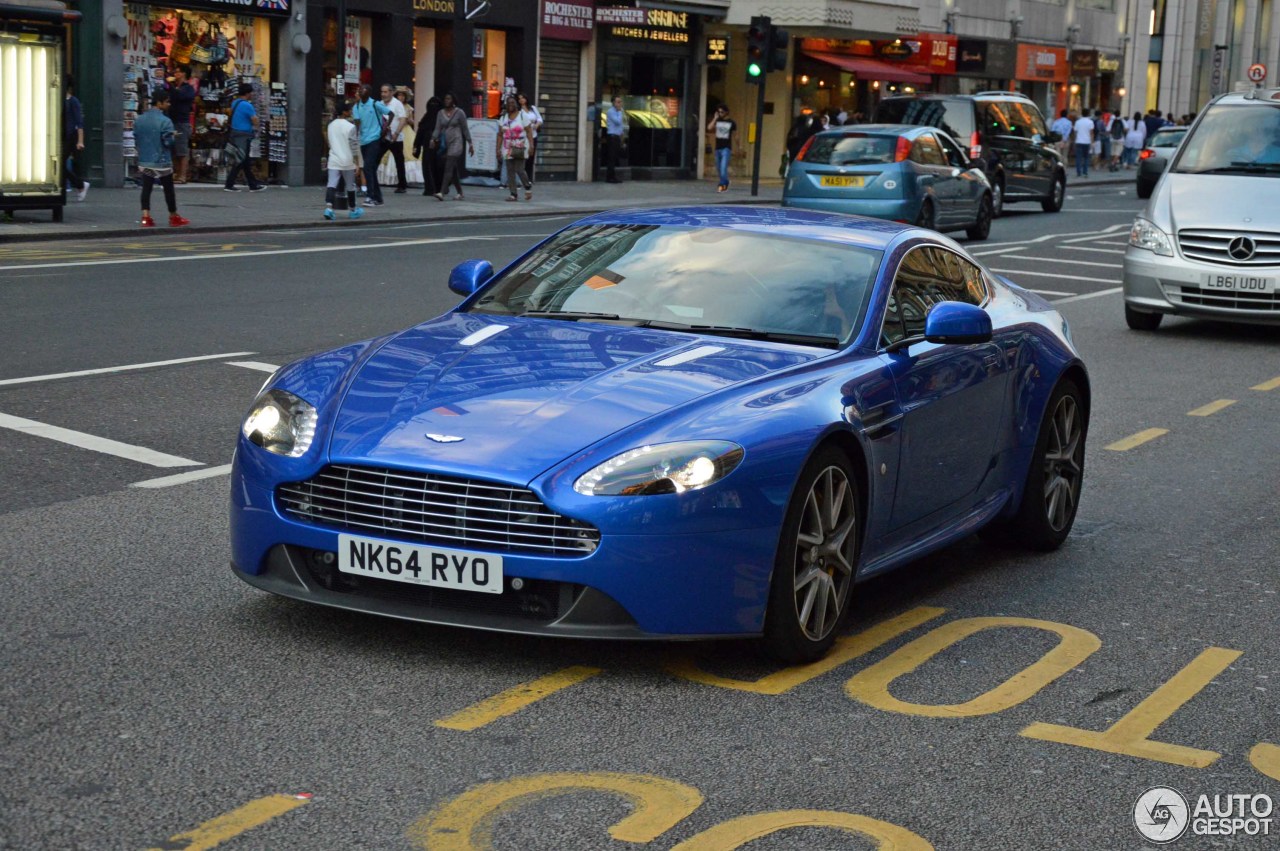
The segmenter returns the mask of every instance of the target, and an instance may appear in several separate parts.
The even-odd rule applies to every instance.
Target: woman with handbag
[[[527,94],[521,92],[516,95],[521,117],[525,119],[529,126],[529,145],[525,162],[525,171],[530,187],[534,179],[534,169],[538,135],[543,122],[543,118],[536,106],[530,102]]]
[[[464,149],[474,156],[474,150],[466,117],[462,109],[458,109],[453,94],[444,94],[443,105],[437,117],[430,144],[431,148],[438,151],[442,140],[444,144],[444,164],[443,177],[435,197],[441,201],[445,200],[444,195],[451,186],[456,188],[455,200],[463,200],[461,177],[464,165]]]
[[[500,152],[506,166],[509,195],[507,201],[518,201],[518,186],[522,185],[525,190],[525,200],[532,200],[532,185],[525,171],[525,164],[530,147],[531,125],[522,115],[516,96],[508,96],[506,103],[506,111],[500,121]]]

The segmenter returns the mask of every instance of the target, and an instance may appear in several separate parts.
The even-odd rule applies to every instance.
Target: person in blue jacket
[[[150,212],[150,200],[155,182],[161,182],[166,203],[170,214],[169,223],[172,228],[188,225],[190,221],[178,214],[173,177],[172,149],[174,142],[174,125],[166,113],[171,98],[167,90],[159,89],[152,94],[151,108],[136,119],[134,131],[138,157],[138,166],[142,189],[141,200],[142,215],[141,222],[142,227],[150,228],[156,226]]]

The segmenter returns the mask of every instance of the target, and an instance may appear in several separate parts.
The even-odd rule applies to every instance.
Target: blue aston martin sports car
[[[955,243],[933,231],[871,219],[788,209],[715,207],[611,212],[590,217],[559,231],[496,274],[486,261],[468,261],[453,269],[448,286],[464,297],[458,308],[402,332],[307,357],[273,374],[245,417],[231,475],[231,551],[235,574],[260,589],[315,603],[409,620],[533,634],[620,638],[761,636],[769,653],[788,661],[814,660],[829,648],[846,617],[856,581],[901,565],[982,529],[1038,550],[1058,548],[1072,527],[1081,490],[1090,396],[1087,375],[1063,318],[1040,297],[988,272]]]

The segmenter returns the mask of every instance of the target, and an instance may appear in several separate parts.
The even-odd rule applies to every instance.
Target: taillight
[[[1154,151],[1151,149],[1142,149],[1139,155],[1139,160],[1144,160],[1154,156]]]
[[[912,142],[905,137],[898,137],[896,145],[895,156],[894,162],[901,162],[908,159],[911,151]]]
[[[980,157],[982,153],[982,147],[980,141],[980,135],[976,130],[971,134],[969,156],[972,160]]]
[[[803,145],[797,154],[796,161],[803,161],[807,152],[813,143],[816,136],[810,136],[810,137]]]

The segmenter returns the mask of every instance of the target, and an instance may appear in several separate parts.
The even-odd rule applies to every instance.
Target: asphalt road
[[[1280,800],[1280,660],[1276,639],[1280,386],[1280,331],[1170,319],[1153,335],[1126,329],[1118,293],[1120,253],[1138,203],[1130,187],[1072,187],[1063,214],[1011,207],[986,243],[969,246],[992,268],[1058,302],[1091,369],[1094,400],[1084,498],[1076,530],[1060,552],[1036,557],[970,540],[860,587],[853,627],[826,665],[778,671],[745,642],[688,645],[583,643],[482,634],[345,614],[269,597],[235,580],[227,567],[226,475],[238,421],[271,367],[306,353],[402,327],[451,307],[446,270],[469,256],[504,262],[567,219],[271,232],[226,240],[165,238],[0,247],[0,554],[7,577],[0,612],[6,639],[0,646],[0,847],[19,849],[657,848],[726,849],[777,828],[749,848],[862,849],[892,837],[905,849],[1139,849],[1133,805],[1146,788],[1165,784],[1187,794],[1265,793]],[[1176,847],[1273,847],[1276,837],[1182,838]]]

